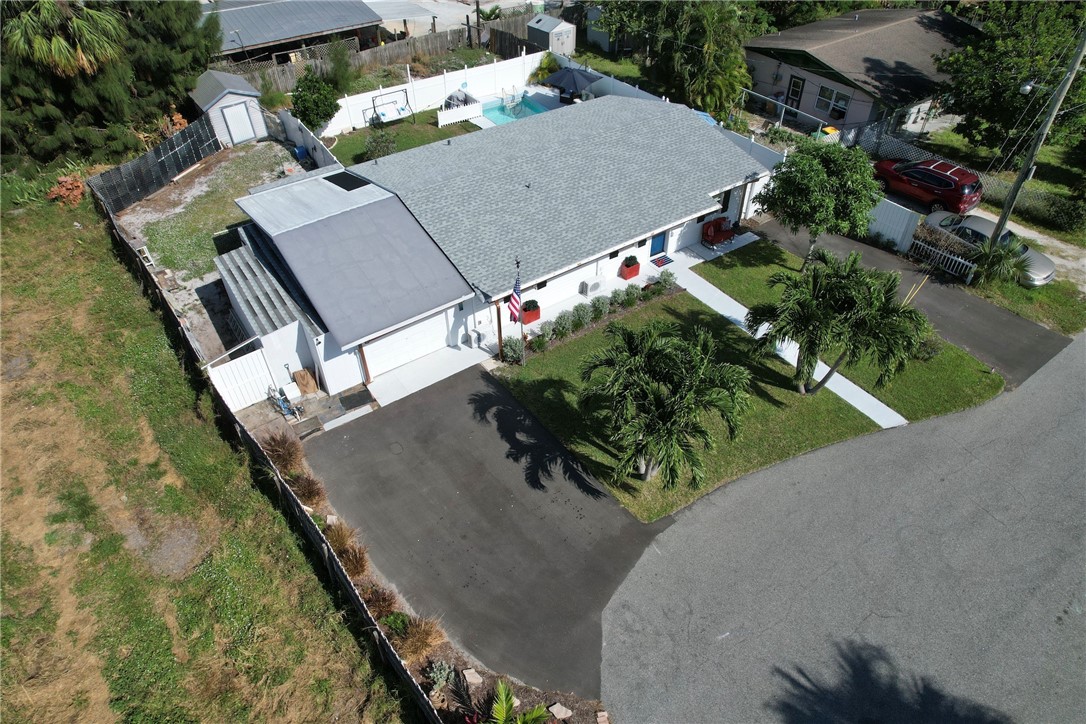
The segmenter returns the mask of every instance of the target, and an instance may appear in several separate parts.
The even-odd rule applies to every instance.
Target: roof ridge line
[[[850,34],[849,36],[836,38],[808,48],[807,52],[814,50],[820,49],[826,46],[868,34],[872,32],[884,30],[905,22],[911,21],[923,13],[919,13],[916,15],[911,15],[894,21],[887,24],[869,28]],[[881,8],[888,10],[892,10],[895,8]],[[862,11],[855,11],[853,15]]]

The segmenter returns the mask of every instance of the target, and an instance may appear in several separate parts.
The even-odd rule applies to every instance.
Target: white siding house
[[[260,93],[241,76],[208,69],[201,75],[194,90],[189,95],[209,117],[217,137],[224,147],[267,137],[268,133],[259,102]]]

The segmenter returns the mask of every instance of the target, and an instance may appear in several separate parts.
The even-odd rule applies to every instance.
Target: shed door
[[[241,103],[222,108],[222,113],[230,134],[231,140],[234,145],[250,140],[256,137],[248,111],[247,104]]]

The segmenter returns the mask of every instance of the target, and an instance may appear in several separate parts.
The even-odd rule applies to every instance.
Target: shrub
[[[530,340],[529,345],[531,350],[536,353],[541,353],[546,350],[548,343],[548,336],[541,334]]]
[[[342,39],[336,38],[332,43],[329,55],[329,69],[324,78],[338,93],[343,94],[349,90],[354,77],[354,72],[350,63],[350,50]]]
[[[1023,254],[1023,242],[1015,236],[1010,244],[993,243],[991,239],[987,239],[969,253],[966,258],[976,265],[973,281],[977,284],[985,284],[994,281],[1014,281],[1031,270],[1032,260]]]
[[[304,455],[304,450],[301,443],[292,431],[281,431],[270,434],[261,441],[261,446],[276,468],[283,474],[289,476],[293,473],[299,473],[303,471]]]
[[[424,658],[437,646],[445,640],[444,632],[436,620],[431,618],[413,617],[408,623],[405,633],[401,635],[397,648],[401,656],[408,662],[415,662]]]
[[[374,128],[366,140],[362,150],[362,158],[366,161],[390,155],[395,152],[396,143],[394,134],[389,130],[382,128]]]
[[[389,615],[394,612],[397,601],[395,595],[389,590],[377,585],[371,585],[360,591],[360,595],[363,600],[374,617],[379,620]]]
[[[941,351],[944,345],[943,341],[936,333],[929,333],[920,343],[911,356],[915,360],[927,362],[935,358]]]
[[[539,309],[539,305],[537,301],[538,300],[530,299],[524,302],[522,309],[525,311],[535,311]]]
[[[581,303],[576,305],[572,311],[573,325],[574,330],[578,330],[583,328],[592,322],[592,308],[586,303]]]
[[[591,317],[593,321],[599,321],[609,313],[610,309],[610,301],[608,297],[604,296],[593,297],[590,303]]]
[[[562,339],[570,335],[573,331],[573,316],[571,312],[567,310],[559,313],[554,320],[554,335],[555,339]]]
[[[525,344],[523,339],[518,336],[508,336],[503,339],[503,351],[504,361],[511,364],[518,364],[522,363],[524,358]]]
[[[529,78],[530,83],[537,83],[557,71],[561,68],[552,54],[548,51],[543,57],[538,68],[533,72]]]
[[[629,284],[623,291],[622,306],[629,308],[636,306],[641,299],[641,288],[636,284]]]
[[[677,283],[675,274],[669,270],[663,270],[659,275],[656,284],[663,291],[667,291],[673,289]]]
[[[663,290],[656,283],[645,287],[641,290],[640,295],[641,301],[648,301],[660,295]]]
[[[339,556],[344,569],[350,578],[357,578],[363,576],[368,572],[369,563],[367,553],[367,548],[363,545],[356,543],[352,543]]]
[[[540,323],[539,330],[540,336],[549,339],[553,338],[555,325],[552,321],[548,320]]]
[[[287,476],[286,480],[289,486],[294,492],[301,502],[308,506],[313,507],[317,505],[325,499],[325,491],[320,480],[307,473],[303,472]]]
[[[626,267],[632,267],[638,265],[638,258],[634,255],[629,255],[624,259],[623,264]]]
[[[292,96],[293,114],[315,134],[339,111],[336,90],[308,68],[297,82]]]
[[[356,530],[339,520],[324,529],[324,535],[333,551],[340,557],[354,542]]]
[[[432,663],[426,672],[426,676],[432,682],[434,691],[439,691],[445,688],[452,682],[455,675],[455,670],[453,666],[445,661],[439,660]]]
[[[406,634],[411,621],[410,617],[406,613],[395,611],[381,618],[379,622],[387,628],[394,636],[401,637]]]
[[[289,104],[285,93],[278,91],[274,84],[268,77],[264,71],[260,72],[260,88],[261,94],[259,102],[262,107],[272,111],[285,107]]]
[[[615,308],[623,306],[625,297],[625,289],[615,288],[610,295],[610,305]]]

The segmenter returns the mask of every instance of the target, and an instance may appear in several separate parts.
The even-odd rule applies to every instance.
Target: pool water
[[[525,97],[509,108],[504,107],[500,100],[490,101],[483,104],[483,115],[496,125],[501,125],[544,112],[547,110],[529,98]]]

